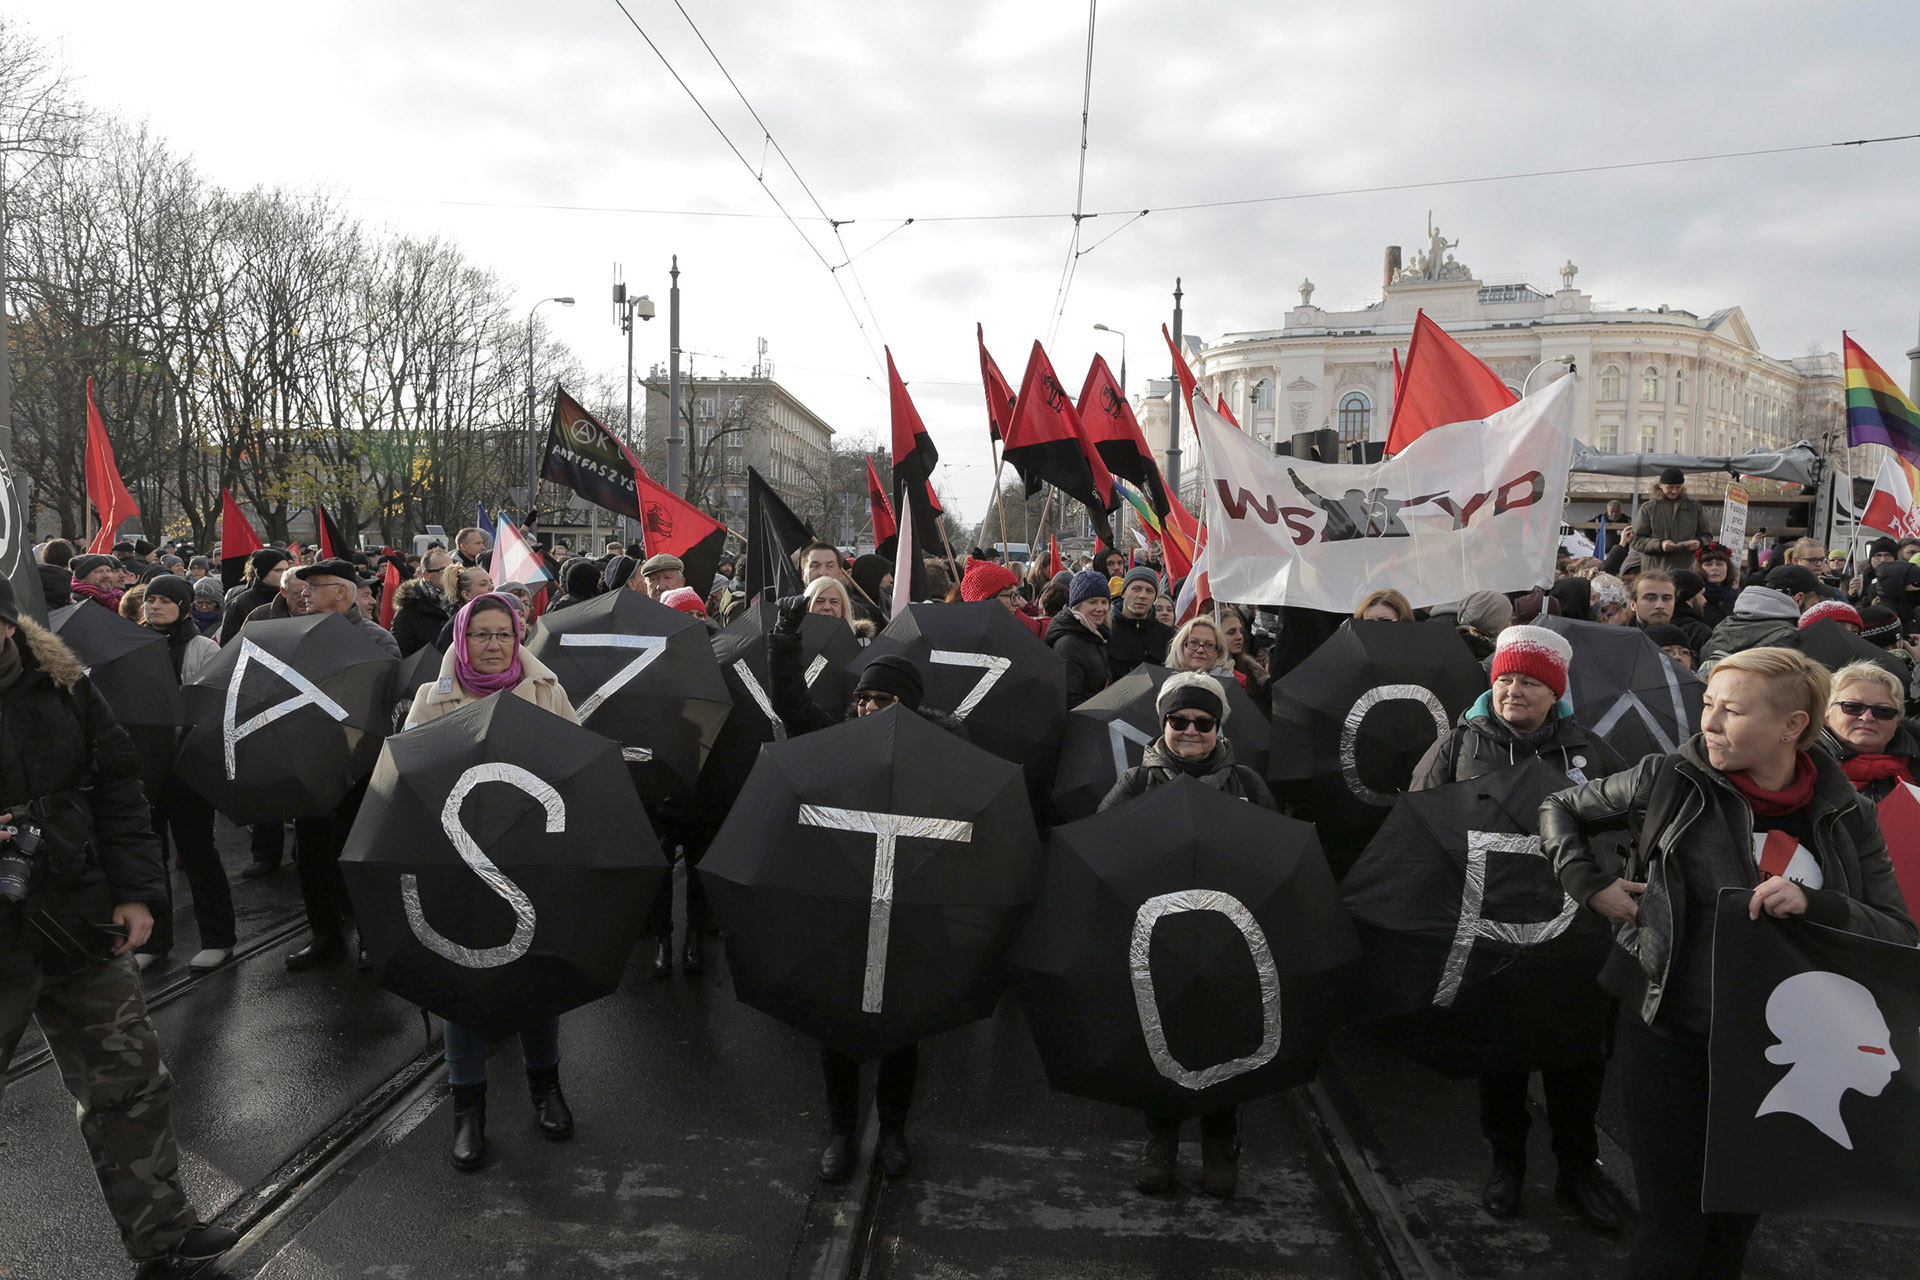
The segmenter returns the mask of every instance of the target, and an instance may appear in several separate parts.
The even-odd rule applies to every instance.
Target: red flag
[[[1237,429],[1244,429],[1233,414],[1225,401],[1224,395],[1219,395],[1217,399],[1217,410],[1220,414],[1224,418]]]
[[[1920,909],[1920,798],[1910,784],[1895,780],[1893,790],[1877,804],[1878,822],[1887,845],[1897,884],[1910,911]]]
[[[1195,376],[1171,336],[1166,326],[1163,323],[1162,332],[1175,362],[1175,372],[1181,387],[1181,403],[1190,405],[1197,383]]]
[[[1396,394],[1386,451],[1391,454],[1400,452],[1427,431],[1445,424],[1482,419],[1517,402],[1517,398],[1488,366],[1457,343],[1422,312],[1418,313],[1401,383]]]
[[[1063,571],[1064,565],[1058,545],[1057,535],[1049,533],[1050,556],[1049,578],[1056,576]]]
[[[396,604],[397,593],[402,581],[398,568],[389,559],[386,563],[382,573],[382,586],[379,605],[379,622],[382,627],[391,630]]]
[[[315,507],[322,559],[329,559],[343,557],[349,548],[349,544],[335,517],[323,507]]]
[[[107,553],[111,551],[117,531],[123,522],[140,514],[137,504],[123,483],[116,464],[113,450],[94,398],[93,379],[90,375],[86,385],[87,441],[85,456],[85,486],[89,500],[99,514],[101,525],[89,548],[90,553]]]
[[[896,536],[897,526],[894,514],[883,487],[880,483],[870,457],[866,461],[868,484],[868,494],[876,551],[886,542]]]
[[[1403,374],[1399,351],[1397,347],[1392,349],[1392,369],[1394,398],[1397,405],[1400,396]]]
[[[1082,502],[1095,519],[1096,531],[1108,546],[1114,541],[1105,515],[1120,501],[1111,474],[1088,438],[1072,399],[1060,383],[1039,341],[1035,340],[1011,422],[1003,443],[1003,458],[1023,477],[1030,497],[1045,483],[1052,483],[1066,496]]]
[[[986,399],[991,438],[995,441],[1002,441],[1011,422],[1016,399],[1013,389],[984,345],[983,327],[977,322],[976,328],[983,383]]]
[[[223,488],[220,533],[222,583],[230,589],[240,584],[247,559],[264,545],[229,491]]]
[[[1164,482],[1142,430],[1124,394],[1102,357],[1096,355],[1089,370],[1077,407],[1086,434],[1111,474],[1126,480],[1145,493],[1155,514],[1163,517],[1169,508]]]
[[[638,503],[642,512],[642,540],[647,555],[667,553],[683,560],[686,582],[704,595],[710,591],[727,537],[726,527],[656,481],[637,466],[634,471]]]
[[[928,555],[941,545],[940,508],[932,492],[931,477],[939,455],[887,349],[891,427],[895,525],[908,518],[914,523],[914,541]]]

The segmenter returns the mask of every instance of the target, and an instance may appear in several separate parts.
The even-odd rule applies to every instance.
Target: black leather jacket
[[[1543,848],[1571,899],[1583,905],[1615,880],[1597,861],[1588,836],[1608,832],[1628,832],[1636,844],[1628,878],[1646,881],[1636,924],[1617,923],[1614,930],[1619,951],[1603,974],[1602,983],[1651,1026],[1668,986],[1687,911],[1681,859],[1706,858],[1747,868],[1749,888],[1761,879],[1751,851],[1753,813],[1746,799],[1706,758],[1702,737],[1696,735],[1671,756],[1649,756],[1629,770],[1552,795],[1542,804],[1538,822]],[[1872,804],[1859,796],[1830,755],[1814,751],[1818,776],[1811,805],[1814,846],[1826,888],[1806,890],[1808,921],[1910,946],[1920,937],[1905,907]],[[1655,784],[1670,766],[1674,780],[1663,789]]]

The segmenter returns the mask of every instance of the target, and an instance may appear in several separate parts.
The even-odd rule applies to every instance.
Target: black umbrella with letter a
[[[372,769],[391,723],[391,686],[397,663],[338,613],[253,622],[183,690],[191,723],[176,758],[176,773],[238,825],[323,815],[331,812]]]
[[[856,1059],[868,1058],[990,1015],[1004,987],[1002,956],[1037,880],[1040,845],[1020,770],[899,706],[765,748],[700,868],[728,938],[728,963],[739,999]]]
[[[624,769],[619,745],[509,693],[499,693],[388,739],[340,861],[379,985],[463,1026],[494,1037],[613,992],[668,864]]]
[[[1359,954],[1357,941],[1312,827],[1185,777],[1103,813],[1053,829],[1042,887],[1009,960],[1020,1000],[1054,1089],[1159,1114],[1198,1114],[1308,1081],[1344,1009],[1345,968]]]

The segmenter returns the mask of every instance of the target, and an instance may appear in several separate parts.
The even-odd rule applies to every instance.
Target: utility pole
[[[1909,398],[1920,404],[1920,341],[1917,341],[1915,346],[1907,352],[1910,365]],[[4,376],[4,364],[0,364],[0,376]],[[0,222],[0,231],[4,231],[4,224]]]
[[[676,254],[672,257],[670,299],[670,363],[669,367],[667,461],[667,487],[676,494],[683,493],[682,454],[684,442],[681,411],[680,378],[681,339],[680,334],[680,295]]]
[[[623,333],[626,338],[626,407],[625,428],[629,441],[638,439],[635,433],[633,407],[634,385],[633,356],[633,320],[636,315],[643,320],[651,320],[656,314],[655,306],[647,295],[629,299],[623,280],[621,264],[615,263],[616,277],[612,290],[612,298]]]
[[[1167,452],[1167,470],[1166,481],[1170,493],[1177,495],[1180,489],[1181,389],[1178,366],[1183,323],[1181,280],[1177,278],[1173,295],[1174,303],[1172,335],[1176,353],[1172,370],[1173,384],[1170,395],[1170,437]]]

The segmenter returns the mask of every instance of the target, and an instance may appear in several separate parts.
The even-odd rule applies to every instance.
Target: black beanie
[[[1884,536],[1873,540],[1869,547],[1869,556],[1883,555],[1898,556],[1898,544],[1893,538]]]
[[[1880,605],[1872,605],[1859,610],[1862,625],[1861,637],[1883,648],[1893,648],[1898,641],[1902,630],[1900,617],[1892,610]]]
[[[918,710],[925,690],[920,670],[911,660],[896,654],[883,654],[872,659],[862,671],[855,687],[855,693],[869,691],[891,695],[908,708]]]
[[[1658,483],[1664,485],[1683,485],[1686,481],[1685,472],[1677,466],[1671,466],[1662,470],[1658,478]]]
[[[567,566],[564,575],[564,586],[567,594],[582,597],[589,597],[597,593],[601,578],[600,566],[590,561],[577,560]]]
[[[186,578],[171,574],[164,574],[153,578],[146,584],[148,597],[160,597],[173,601],[183,613],[190,609],[193,601],[193,588]]]
[[[284,549],[272,547],[264,547],[253,552],[250,558],[250,564],[256,580],[279,565],[292,560],[291,554]]]

